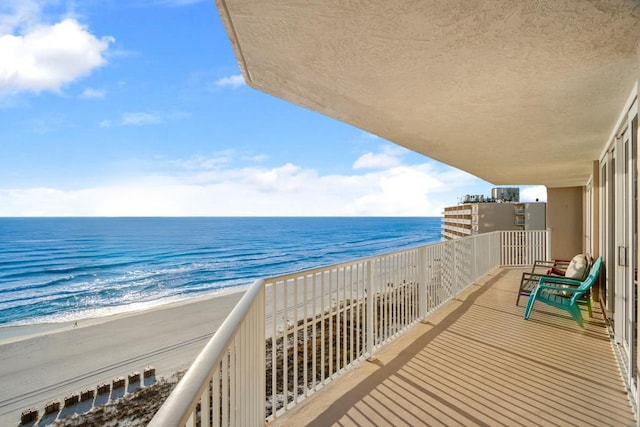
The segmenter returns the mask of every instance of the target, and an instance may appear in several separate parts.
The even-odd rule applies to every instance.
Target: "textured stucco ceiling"
[[[245,79],[252,87],[351,124],[410,149],[469,172],[495,184],[544,184],[551,187],[584,185],[591,172],[591,162],[598,157],[639,75],[640,0],[587,1],[571,0],[527,1],[411,0],[216,0]]]

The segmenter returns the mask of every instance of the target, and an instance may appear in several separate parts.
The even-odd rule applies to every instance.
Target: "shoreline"
[[[63,332],[74,329],[89,327],[121,319],[137,316],[149,312],[155,312],[176,307],[203,302],[233,294],[240,293],[244,293],[250,285],[241,285],[241,286],[219,290],[213,290],[205,294],[197,296],[181,298],[177,300],[173,296],[170,301],[163,302],[143,308],[138,308],[113,314],[108,314],[103,316],[78,318],[77,320],[72,320],[56,322],[46,322],[29,324],[0,326],[0,346],[45,335]]]
[[[225,292],[218,292],[160,305],[146,309],[79,321],[76,328],[73,321],[56,324],[38,324],[0,328],[0,378],[12,387],[0,387],[0,425],[18,425],[22,411],[28,408],[38,408],[42,412],[45,405],[52,400],[60,400],[70,394],[93,388],[102,383],[110,383],[114,378],[125,377],[132,372],[141,372],[148,366],[154,366],[157,379],[169,377],[189,367],[244,294],[246,287],[238,287]]]

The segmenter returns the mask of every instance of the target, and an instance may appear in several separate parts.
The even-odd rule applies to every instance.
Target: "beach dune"
[[[156,369],[156,378],[168,377],[179,370],[187,368],[243,295],[242,291],[177,303],[138,312],[97,319],[89,319],[73,323],[0,328],[0,426],[19,425],[22,410],[32,407],[39,409],[41,413],[46,403],[54,399],[62,400],[68,394],[96,387],[99,383],[108,382],[119,376],[124,376],[133,371],[142,371],[146,366],[153,365]]]

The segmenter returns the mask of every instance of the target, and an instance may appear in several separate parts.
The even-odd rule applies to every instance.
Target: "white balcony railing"
[[[277,418],[361,361],[365,360],[408,328],[437,309],[498,265],[530,265],[537,259],[547,259],[548,231],[516,231],[487,233],[388,254],[290,274],[254,282],[196,360],[151,422],[150,426],[258,426]]]
[[[444,221],[445,224],[471,224],[471,218],[446,218]]]
[[[546,259],[550,259],[550,233],[547,231],[500,231],[501,265],[506,266],[516,266],[531,265],[537,260]]]
[[[445,210],[443,214],[444,217],[452,216],[467,215],[471,215],[472,211],[471,209],[466,208],[464,209],[455,209]]]
[[[456,232],[467,236],[471,234],[472,227],[460,227],[448,224],[445,224],[442,229],[448,231],[452,232]]]

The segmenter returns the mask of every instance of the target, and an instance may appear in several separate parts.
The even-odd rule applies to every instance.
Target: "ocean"
[[[0,218],[0,327],[5,326],[69,321],[111,315],[245,286],[261,277],[268,277],[409,248],[440,241],[441,219],[436,217],[409,218],[351,217],[281,217],[217,218]]]

